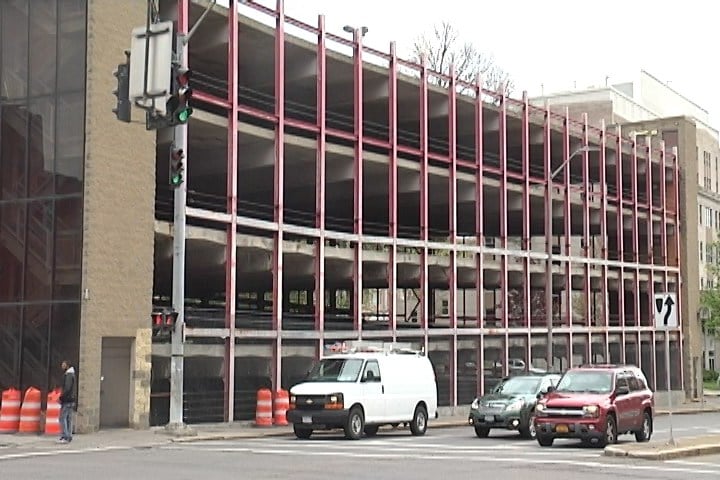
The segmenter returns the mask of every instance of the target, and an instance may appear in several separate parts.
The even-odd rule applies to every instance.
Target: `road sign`
[[[654,310],[655,326],[658,328],[678,328],[677,302],[676,293],[656,293],[654,296]]]

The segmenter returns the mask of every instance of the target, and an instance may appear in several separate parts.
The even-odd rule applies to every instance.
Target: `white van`
[[[287,420],[293,424],[295,435],[299,438],[308,439],[315,430],[326,430],[342,428],[347,439],[359,439],[363,433],[368,436],[375,436],[380,426],[409,423],[412,435],[425,435],[429,418],[437,418],[437,391],[435,375],[429,359],[423,352],[401,347],[397,344],[367,344],[363,342],[357,342],[338,353],[328,355],[315,364],[305,381],[292,387],[290,391],[290,408],[287,413]]]

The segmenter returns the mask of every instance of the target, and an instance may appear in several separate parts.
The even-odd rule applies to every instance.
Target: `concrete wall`
[[[697,314],[700,300],[699,287],[699,274],[698,204],[697,159],[696,155],[697,131],[694,120],[688,117],[674,117],[625,125],[624,131],[635,130],[657,129],[660,136],[665,131],[676,131],[678,135],[678,150],[680,169],[680,207],[681,223],[680,227],[681,297],[681,319],[683,334],[683,363],[684,389],[687,397],[696,397],[702,395],[702,365],[703,339],[701,326]]]
[[[79,403],[77,419],[78,431],[93,431],[100,427],[101,346],[103,337],[124,337],[133,339],[128,425],[138,428],[148,427],[150,380],[151,340],[149,317],[151,309],[153,277],[155,162],[155,134],[145,130],[143,113],[135,109],[132,124],[119,122],[112,111],[115,105],[114,91],[117,82],[112,73],[125,58],[123,51],[130,48],[131,28],[145,24],[146,0],[88,0],[88,21],[84,218],[83,268],[83,301],[81,316]]]

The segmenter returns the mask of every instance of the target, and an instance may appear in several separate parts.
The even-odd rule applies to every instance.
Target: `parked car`
[[[537,434],[537,441],[542,446],[551,446],[555,438],[579,438],[583,443],[601,447],[616,443],[619,434],[634,434],[638,442],[649,442],[653,429],[654,407],[654,394],[648,387],[647,381],[641,370],[634,366],[602,365],[592,365],[568,370],[559,381],[557,386],[539,400],[536,409],[535,427]]]
[[[532,420],[538,395],[546,391],[558,382],[560,375],[554,374],[546,375],[517,375],[505,378],[488,394],[474,400],[471,405],[468,422],[474,429],[477,436],[481,438],[487,437],[491,429],[518,430],[523,438],[535,439],[535,428]]]
[[[363,433],[368,436],[374,436],[381,425],[395,425],[408,422],[412,435],[425,435],[429,418],[437,418],[437,388],[434,370],[428,357],[422,352],[382,345],[378,346],[360,344],[340,353],[328,355],[315,364],[305,381],[292,387],[290,391],[290,408],[287,413],[287,420],[293,424],[294,433],[299,438],[308,439],[315,430],[343,429],[347,439],[359,439]]]

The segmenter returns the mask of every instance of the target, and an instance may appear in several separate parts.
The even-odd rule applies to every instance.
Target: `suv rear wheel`
[[[652,434],[652,419],[649,413],[646,410],[643,415],[643,422],[640,431],[635,432],[635,437],[637,442],[648,442]]]

